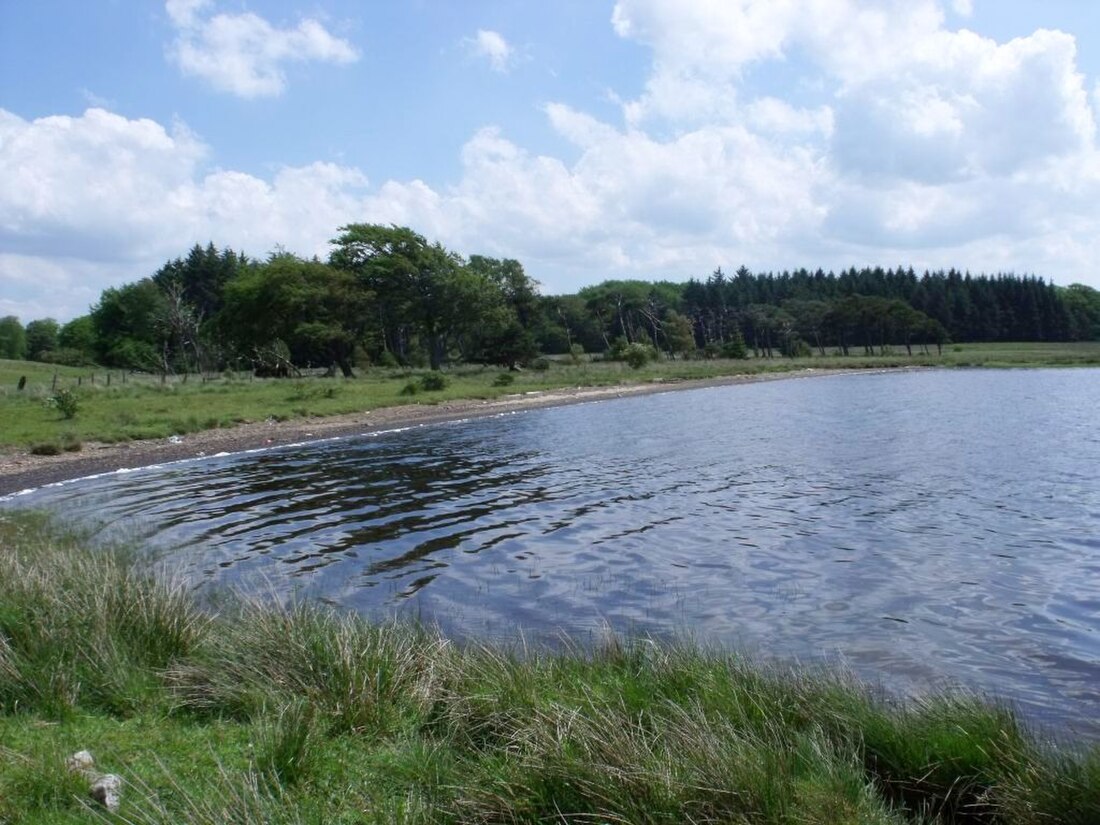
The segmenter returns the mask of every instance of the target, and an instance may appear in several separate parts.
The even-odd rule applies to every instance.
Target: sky
[[[1100,282],[1100,4],[1090,0],[424,0],[0,0],[0,315],[67,320],[87,312],[105,288],[139,280],[198,243],[234,248],[260,260],[277,249],[324,258],[341,225],[364,222],[406,225],[457,252],[519,259],[546,295],[567,292],[610,278],[683,280],[745,265],[754,271],[875,266],[1033,274],[1060,284]]]

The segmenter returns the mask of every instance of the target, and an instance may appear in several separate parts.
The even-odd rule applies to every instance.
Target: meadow
[[[556,359],[543,361],[545,368],[511,372],[484,366],[462,366],[444,371],[444,387],[432,390],[427,371],[379,368],[363,369],[355,379],[310,376],[265,380],[238,373],[162,377],[93,368],[68,368],[30,362],[0,360],[0,449],[55,451],[80,448],[84,441],[113,442],[161,438],[226,427],[249,421],[284,420],[352,413],[410,403],[440,404],[461,399],[491,399],[513,394],[577,387],[594,387],[633,383],[673,382],[745,374],[816,369],[894,368],[908,366],[947,367],[1023,367],[1100,365],[1100,342],[1065,344],[972,344],[947,346],[942,355],[906,354],[902,347],[884,355],[732,360],[662,360],[634,369],[621,362]],[[76,406],[70,418],[51,400],[64,390]],[[24,389],[17,389],[21,378],[26,378]]]
[[[920,822],[1089,823],[1100,821],[1100,747],[1052,742],[991,700],[959,694],[897,702],[839,673],[768,666],[722,650],[612,637],[596,648],[549,651],[453,643],[426,627],[376,624],[317,605],[264,603],[223,593],[200,600],[168,571],[144,569],[139,548],[99,547],[41,515],[8,512],[0,516],[0,819],[10,823],[383,823],[682,823],[907,823]],[[119,813],[109,815],[87,799],[87,781],[66,771],[66,757],[90,749],[100,770],[123,777]]]

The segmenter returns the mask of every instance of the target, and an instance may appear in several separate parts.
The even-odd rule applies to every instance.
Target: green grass
[[[442,389],[428,389],[424,372],[378,369],[364,371],[360,378],[251,379],[246,375],[214,376],[205,381],[196,375],[185,382],[177,377],[163,384],[156,376],[127,376],[123,373],[0,360],[0,447],[58,452],[89,441],[114,442],[181,435],[253,421],[278,420],[345,414],[409,403],[440,404],[461,399],[490,399],[512,394],[575,387],[593,387],[632,383],[666,382],[814,368],[823,369],[889,368],[903,366],[945,366],[1022,367],[1100,365],[1100,342],[1069,344],[992,344],[947,346],[942,356],[906,355],[903,348],[885,356],[820,357],[787,359],[661,361],[635,370],[621,363],[551,361],[549,370],[516,372],[512,383],[500,381],[500,369],[475,366],[449,369]],[[56,389],[75,388],[80,410],[69,420],[45,403]],[[20,376],[28,377],[24,391],[15,389]]]
[[[727,652],[612,638],[601,646],[557,652],[455,644],[433,632],[412,625],[377,625],[312,604],[283,608],[224,597],[217,614],[201,609],[181,585],[137,566],[134,552],[123,548],[89,549],[87,542],[37,514],[5,513],[0,525],[0,822],[257,823],[518,823],[567,822],[905,823],[914,822],[1094,823],[1100,820],[1100,747],[1043,746],[1005,708],[964,696],[940,696],[909,704],[891,702],[841,675],[761,666]],[[65,757],[89,749],[100,768],[125,778],[122,807],[114,820],[86,804],[83,782],[65,773]]]

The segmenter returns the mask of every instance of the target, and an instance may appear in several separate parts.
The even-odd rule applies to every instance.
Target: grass
[[[489,399],[511,394],[575,387],[675,381],[806,369],[887,368],[905,366],[945,366],[1022,367],[1100,365],[1100,342],[1069,344],[991,344],[947,346],[942,356],[906,355],[902,348],[884,356],[819,357],[791,359],[661,361],[634,371],[623,363],[551,361],[548,370],[511,373],[515,380],[502,380],[500,369],[475,366],[454,368],[440,384],[440,376],[405,370],[371,369],[358,378],[251,379],[246,375],[192,376],[185,382],[178,377],[162,384],[158,377],[0,360],[0,448],[31,449],[49,455],[91,440],[110,443],[139,439],[160,438],[237,425],[244,422],[338,415],[410,403],[437,404],[463,399]],[[60,389],[74,389],[79,409],[71,420],[45,402]],[[20,376],[28,377],[24,391],[16,389]]]
[[[4,513],[0,526],[0,821],[15,823],[125,822],[132,823],[622,823],[910,823],[915,822],[1092,823],[1100,821],[1100,748],[1043,745],[1005,708],[965,696],[937,696],[910,705],[891,702],[841,675],[760,666],[728,652],[613,638],[600,647],[559,652],[457,645],[420,626],[374,624],[315,605],[274,606],[224,597],[216,614],[200,607],[181,584],[138,566],[136,554],[124,548],[95,548],[38,514]],[[122,807],[115,819],[87,805],[83,785],[63,769],[67,755],[89,748],[101,769],[124,777]]]

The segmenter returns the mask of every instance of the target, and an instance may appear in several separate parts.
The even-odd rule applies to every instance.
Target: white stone
[[[119,776],[112,774],[106,774],[101,776],[91,785],[90,792],[91,797],[102,805],[110,812],[117,812],[120,804],[120,800],[122,781]]]
[[[66,761],[66,767],[70,772],[85,774],[94,771],[94,759],[91,753],[86,750],[82,750],[69,757]]]

